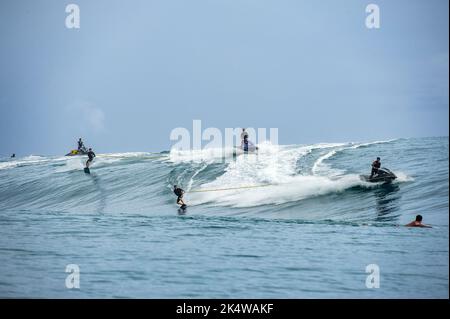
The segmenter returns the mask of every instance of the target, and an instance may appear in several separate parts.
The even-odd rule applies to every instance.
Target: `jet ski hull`
[[[389,170],[385,168],[379,168],[378,173],[371,177],[368,175],[360,175],[360,179],[367,182],[376,183],[390,183],[397,178],[397,176]]]
[[[384,182],[385,183],[389,183],[396,179],[394,178],[390,178],[384,177],[385,178],[372,177],[371,179],[369,175],[360,175],[360,179],[367,182],[376,183]]]
[[[65,155],[66,156],[78,156],[85,155],[88,153],[86,152],[76,150],[72,150],[72,151]]]

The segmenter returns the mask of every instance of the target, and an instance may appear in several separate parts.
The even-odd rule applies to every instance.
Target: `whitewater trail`
[[[309,197],[322,195],[332,192],[338,192],[357,185],[365,186],[366,183],[361,181],[357,175],[345,176],[338,180],[332,180],[328,177],[311,175],[310,176],[296,175],[296,164],[299,159],[310,154],[313,149],[336,147],[337,145],[326,144],[297,147],[277,146],[277,156],[267,156],[267,152],[254,157],[250,155],[237,157],[236,161],[229,163],[224,173],[213,181],[203,184],[199,188],[202,192],[189,194],[190,205],[208,204],[238,207],[248,207],[271,204],[280,204],[304,199]],[[224,190],[217,194],[216,190]],[[206,192],[213,189],[215,192]]]
[[[322,143],[306,146],[265,146],[271,150],[255,155],[238,156],[236,160],[228,164],[223,174],[213,181],[199,185],[194,193],[189,194],[190,205],[199,205],[206,204],[236,207],[248,207],[272,204],[280,204],[297,201],[312,197],[341,192],[353,187],[374,188],[377,184],[365,182],[361,180],[357,174],[345,174],[345,171],[333,168],[325,163],[339,152],[352,148],[371,145],[371,143],[358,144],[348,143],[340,143],[326,144]],[[312,168],[312,175],[296,175],[296,164],[299,159],[309,155],[312,150],[331,149],[315,161]],[[410,180],[405,174],[405,177],[399,176],[399,182]],[[372,144],[387,143],[390,141],[377,141]]]

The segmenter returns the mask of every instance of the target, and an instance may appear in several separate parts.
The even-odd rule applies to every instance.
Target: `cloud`
[[[71,114],[71,118],[75,118],[79,125],[90,129],[96,132],[101,132],[105,130],[105,114],[102,109],[95,105],[94,103],[86,101],[76,101],[68,106],[67,109]]]

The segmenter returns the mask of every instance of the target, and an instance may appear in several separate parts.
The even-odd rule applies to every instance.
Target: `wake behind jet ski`
[[[389,183],[396,179],[398,177],[392,172],[386,168],[378,168],[376,173],[369,176],[370,175],[360,175],[361,179],[367,182],[378,183],[382,182],[385,183]]]

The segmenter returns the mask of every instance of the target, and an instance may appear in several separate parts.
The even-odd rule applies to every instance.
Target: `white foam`
[[[358,143],[352,146],[351,148],[355,148],[354,149],[358,148],[372,145],[388,143],[398,140],[398,138],[394,138],[396,139],[384,140],[382,140],[370,142],[362,143]]]
[[[14,162],[0,162],[0,169],[6,169],[10,168],[15,167],[19,164],[18,163],[17,161],[12,161]]]
[[[165,155],[152,153],[148,152],[124,152],[122,153],[112,153],[98,154],[98,156],[105,158],[133,158],[158,157],[165,157]]]
[[[338,152],[359,146],[352,143],[322,143],[306,146],[272,146],[268,149],[275,152],[259,152],[257,156],[239,156],[225,168],[225,173],[211,182],[202,185],[189,194],[190,201],[192,205],[211,203],[219,205],[242,207],[248,207],[267,204],[278,204],[300,200],[310,197],[336,192],[340,192],[351,187],[358,186],[370,188],[376,185],[362,181],[357,174],[345,175],[343,171],[332,168],[323,162],[332,157]],[[326,149],[335,148],[318,158],[312,167],[313,175],[308,176],[297,175],[296,166],[298,159],[308,154],[315,149]],[[387,141],[376,141],[375,144]],[[364,143],[368,145],[372,143]]]
[[[226,148],[210,148],[195,150],[179,150],[171,149],[169,156],[169,160],[174,163],[187,162],[212,162],[220,160],[224,158],[228,158],[233,156],[233,153],[236,149],[232,147],[228,147]]]
[[[323,176],[304,176],[298,175],[290,178],[283,183],[271,185],[266,187],[257,187],[250,189],[243,189],[227,190],[215,192],[192,193],[188,195],[191,205],[197,205],[211,203],[215,205],[239,207],[250,207],[269,204],[280,204],[303,200],[307,198],[333,193],[341,192],[351,187],[357,186],[368,187],[374,186],[361,181],[358,175],[347,175],[339,179],[333,180]]]
[[[195,177],[202,171],[207,168],[208,164],[204,163],[206,164],[203,165],[196,171],[195,172],[190,179],[189,183],[188,184],[187,190],[189,191],[192,187]]]
[[[50,159],[40,156],[30,155],[20,159],[7,161],[5,162],[0,162],[0,169],[6,169],[13,168],[19,166],[25,165],[29,165],[41,163],[49,161]]]
[[[117,163],[126,158],[135,157],[140,157],[140,153],[115,153],[113,154],[96,154],[95,160],[91,163],[90,167],[101,167],[109,165],[113,163]],[[64,157],[63,159],[67,163],[62,167],[58,167],[55,172],[65,172],[82,169],[85,165],[88,157],[86,156],[73,156],[71,157]],[[146,153],[141,153],[142,154]]]
[[[396,172],[395,174],[397,177],[396,182],[407,182],[414,181],[414,178],[410,176],[409,177],[406,173],[399,171],[401,172]]]
[[[75,170],[79,170],[83,168],[86,160],[84,157],[75,156],[73,157],[68,157],[65,159],[65,163],[66,162],[64,166],[58,167],[56,168],[56,172],[60,173],[61,172],[66,172]]]
[[[329,165],[324,164],[323,162],[328,159],[335,155],[339,150],[333,150],[331,151],[320,157],[319,157],[313,165],[312,169],[312,173],[315,175],[319,174],[322,171],[330,171],[330,169]]]
[[[36,161],[46,159],[45,157],[37,155],[28,155],[30,156],[23,157],[22,160],[25,161]]]

